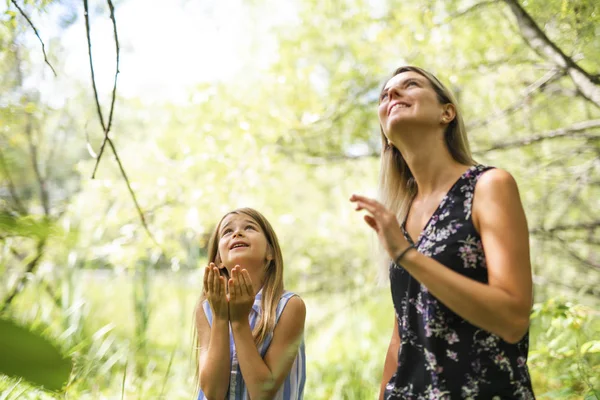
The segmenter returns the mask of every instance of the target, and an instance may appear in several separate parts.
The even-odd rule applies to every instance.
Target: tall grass
[[[65,277],[60,303],[53,301],[44,291],[43,286],[34,282],[16,301],[12,312],[22,320],[47,324],[75,361],[75,368],[65,394],[55,395],[6,378],[0,379],[0,400],[19,399],[192,399],[194,395],[193,365],[191,351],[191,326],[193,309],[200,291],[202,277],[200,272],[157,272],[148,267],[132,274],[109,271],[75,271]],[[303,297],[307,305],[307,326],[305,334],[307,353],[307,368],[306,399],[371,399],[377,396],[384,357],[392,330],[393,311],[388,288],[369,286],[356,291],[316,294]],[[580,398],[599,399],[600,353],[598,310],[570,303],[566,300],[553,299],[536,305],[532,320],[530,366],[536,394],[540,399],[549,398],[571,399]]]

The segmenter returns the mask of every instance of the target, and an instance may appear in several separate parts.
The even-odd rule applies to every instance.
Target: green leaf
[[[600,351],[600,340],[593,340],[583,344],[580,349],[580,351],[582,355],[588,353],[599,353]]]
[[[22,378],[34,384],[50,390],[59,390],[65,386],[68,380],[72,366],[71,360],[63,355],[50,341],[39,334],[8,320],[0,320],[0,359],[0,373],[17,378]]]
[[[0,231],[1,231],[11,236],[18,236],[34,238],[41,240],[47,237],[51,233],[52,227],[50,223],[42,218],[38,218],[33,216],[17,217],[5,212],[0,214]]]

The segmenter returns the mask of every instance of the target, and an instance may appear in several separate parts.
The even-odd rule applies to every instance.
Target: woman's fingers
[[[352,202],[359,202],[364,204],[370,207],[381,207],[382,205],[381,203],[374,199],[359,195],[355,194],[353,194],[350,198],[351,203]]]
[[[368,215],[364,215],[364,219],[370,227],[374,229],[377,232],[379,232],[379,229],[376,221],[373,217]]]

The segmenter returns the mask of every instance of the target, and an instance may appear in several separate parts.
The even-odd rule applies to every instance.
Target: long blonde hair
[[[394,146],[389,144],[380,124],[382,145],[379,184],[379,196],[382,203],[390,210],[395,211],[400,221],[405,219],[412,200],[417,192],[417,186],[411,171],[400,151]],[[412,66],[404,66],[395,70],[391,77],[384,84],[381,91],[385,90],[385,84],[393,77],[404,72],[413,71],[425,77],[431,84],[436,93],[440,104],[452,104],[456,111],[455,117],[447,126],[444,134],[445,142],[453,159],[462,164],[474,166],[475,162],[472,157],[462,116],[457,101],[451,91],[444,86],[434,75],[420,68]]]

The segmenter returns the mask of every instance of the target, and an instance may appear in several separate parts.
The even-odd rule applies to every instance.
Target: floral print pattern
[[[482,399],[509,399],[530,400],[534,398],[527,366],[528,334],[516,344],[505,342],[497,336],[474,326],[450,310],[400,266],[392,263],[390,267],[390,276],[392,296],[397,316],[401,343],[398,355],[398,369],[386,386],[385,398],[409,400]],[[405,230],[405,221],[402,225],[405,237],[423,254],[433,258],[450,269],[483,283],[488,282],[487,267],[481,239],[473,224],[471,212],[475,186],[479,177],[492,167],[477,165],[468,169],[457,181],[443,199],[415,243]]]

